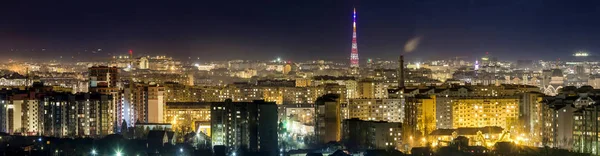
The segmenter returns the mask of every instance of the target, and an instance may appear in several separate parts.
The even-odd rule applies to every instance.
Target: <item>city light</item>
[[[123,149],[118,149],[115,151],[115,155],[118,156],[122,156],[123,155],[122,150]]]
[[[410,11],[397,11],[393,14],[385,14],[396,10],[415,10],[414,6],[394,1],[350,2],[334,10],[327,7],[303,7],[300,13],[296,6],[318,6],[313,2],[283,2],[264,6],[262,3],[223,3],[226,8],[208,9],[209,14],[194,11],[165,11],[160,4],[142,4],[151,9],[137,9],[133,15],[129,9],[104,9],[107,7],[126,8],[120,4],[67,6],[56,2],[31,8],[7,7],[9,13],[32,12],[30,16],[12,16],[5,19],[8,35],[0,35],[7,44],[1,50],[5,61],[0,61],[0,143],[5,154],[94,155],[188,155],[202,153],[235,156],[250,153],[309,155],[307,152],[328,155],[341,151],[349,155],[368,155],[371,150],[383,155],[548,155],[556,152],[564,155],[599,155],[600,145],[596,138],[600,134],[600,61],[596,53],[600,22],[596,22],[595,9],[543,9],[534,12],[513,11],[522,9],[513,5],[491,6],[484,14],[460,14],[461,16],[445,16],[447,10],[435,8],[436,5],[450,10],[469,10],[472,5],[455,5],[446,1],[435,1],[434,9],[417,7],[416,12],[434,11],[415,20],[401,21]],[[45,29],[68,24],[71,28],[85,28],[91,21],[81,17],[102,15],[101,25],[119,26],[81,31],[78,29]],[[84,8],[101,12],[91,14],[88,12],[64,13],[44,12],[44,8],[67,9]],[[530,29],[533,26],[548,24],[547,21],[575,20],[583,23],[552,22],[552,29]],[[188,6],[202,6],[201,2],[169,6],[172,10],[189,10]],[[557,2],[556,6],[596,6],[585,2]],[[536,3],[518,3],[530,9],[541,5]],[[365,18],[365,26],[382,29],[363,29],[357,25]],[[47,16],[70,20],[36,20]],[[251,13],[239,13],[239,8],[253,8]],[[402,26],[416,26],[423,29],[394,29]],[[23,29],[18,26],[45,31],[10,31]],[[122,14],[128,15],[125,19],[135,19],[135,22],[122,22]],[[500,3],[473,2],[479,5],[500,5]],[[367,14],[358,21],[358,11]],[[335,16],[319,17],[324,12]],[[367,48],[359,55],[358,47]],[[541,18],[530,14],[548,15]]]
[[[577,53],[573,54],[573,56],[578,57],[586,57],[590,55],[586,52],[582,51],[579,52],[575,52]]]

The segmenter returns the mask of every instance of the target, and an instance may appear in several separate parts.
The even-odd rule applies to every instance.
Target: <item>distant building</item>
[[[357,78],[344,76],[343,77],[323,76],[316,76],[314,77],[313,78],[313,84],[317,86],[321,85],[332,84],[337,84],[344,87],[346,89],[344,92],[345,95],[342,95],[342,98],[350,99],[353,98],[358,98],[359,96],[358,89],[358,85],[356,79]],[[342,93],[337,93],[340,94]]]
[[[110,88],[117,87],[118,77],[119,79],[118,75],[119,71],[117,67],[99,66],[96,66],[89,68],[89,70],[90,88]]]
[[[289,64],[284,65],[284,67],[282,73],[285,75],[289,74],[292,70],[292,68],[291,64],[287,63]]]
[[[172,83],[165,83],[161,85],[165,87],[165,98],[164,98],[167,103],[170,102],[194,102],[203,101],[201,96],[202,92],[203,91],[201,87],[186,85],[178,83],[174,83],[170,82]]]
[[[358,90],[359,98],[364,98],[371,99],[376,98],[375,93],[375,82],[374,82],[371,80],[363,80],[358,82]]]
[[[139,63],[138,68],[141,69],[149,69],[149,61],[147,57],[142,57],[139,59]]]
[[[0,86],[7,87],[14,87],[27,86],[31,85],[31,81],[30,80],[28,81],[27,77],[19,74],[17,73],[10,73],[12,74],[8,74],[1,76],[0,77]]]
[[[531,60],[517,60],[516,68],[521,69],[532,69],[533,67],[533,61]]]
[[[543,93],[547,94],[552,96],[558,94],[559,90],[563,87],[565,83],[565,79],[563,73],[563,71],[559,69],[554,69],[552,70],[544,70],[542,74],[543,80]]]
[[[296,87],[305,87],[313,85],[311,84],[312,80],[307,78],[296,78],[295,81]]]
[[[251,68],[247,68],[249,69],[246,69],[234,72],[231,75],[231,77],[236,77],[243,78],[247,79],[257,75],[257,70]]]
[[[350,99],[348,107],[349,118],[357,118],[361,120],[374,121],[401,122],[404,121],[405,115],[404,100],[402,99]]]

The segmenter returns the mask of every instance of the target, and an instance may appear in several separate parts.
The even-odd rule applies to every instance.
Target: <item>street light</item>
[[[92,149],[91,153],[92,155],[96,155],[97,153],[95,149]]]
[[[118,148],[114,151],[116,152],[116,156],[122,156],[123,155],[122,150],[123,149]]]
[[[178,151],[183,152],[183,148],[179,148],[181,149]]]

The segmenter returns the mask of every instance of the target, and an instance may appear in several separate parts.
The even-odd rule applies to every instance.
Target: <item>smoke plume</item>
[[[417,36],[415,37],[414,37],[407,41],[404,47],[404,51],[405,53],[409,53],[415,50],[418,46],[422,37],[418,36]]]

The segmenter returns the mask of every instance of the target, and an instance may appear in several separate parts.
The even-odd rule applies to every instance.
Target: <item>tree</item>
[[[125,120],[122,120],[121,129],[120,131],[122,135],[126,138],[129,138],[130,137],[129,134],[127,123]]]
[[[113,124],[113,133],[115,133],[119,132],[120,129],[119,128],[118,122],[115,120]]]

